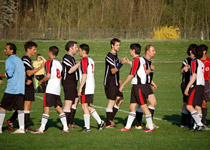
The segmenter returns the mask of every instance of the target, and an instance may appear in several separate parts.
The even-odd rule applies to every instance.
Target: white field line
[[[168,120],[160,118],[154,117],[153,118],[153,119],[161,121],[170,122],[175,123],[179,123],[179,122],[172,120]],[[101,109],[106,110],[106,108],[101,106],[98,106],[91,104],[94,108],[98,108]],[[125,111],[125,110],[120,109],[117,111],[129,114],[129,111]],[[178,111],[174,109],[156,109],[159,110],[163,110],[174,111]],[[43,100],[43,97],[39,96],[35,96],[35,97],[40,99]]]

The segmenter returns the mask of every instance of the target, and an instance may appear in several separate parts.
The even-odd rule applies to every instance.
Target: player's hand
[[[119,90],[121,93],[124,87],[122,84],[119,89]]]
[[[28,80],[27,78],[26,83],[26,85],[30,85],[33,81],[32,80]]]
[[[78,92],[78,96],[81,96],[82,89],[79,89]]]
[[[125,58],[125,62],[131,65],[132,62],[126,57]]]
[[[43,63],[46,63],[46,59],[42,56],[38,56],[45,62]]]
[[[122,85],[122,81],[120,79],[119,81],[120,87]]]
[[[40,80],[38,83],[38,86],[41,86],[42,82]]]
[[[126,60],[125,61],[125,57],[123,58],[121,58],[121,63],[124,64]]]
[[[151,64],[151,68],[149,68],[153,71],[155,68],[153,64]]]
[[[189,96],[189,88],[186,88],[184,94],[187,96]]]
[[[157,89],[157,85],[154,83],[151,84],[153,90],[156,90]]]
[[[185,65],[184,70],[186,72],[188,72],[189,68],[190,70],[190,65],[186,64],[188,65]]]

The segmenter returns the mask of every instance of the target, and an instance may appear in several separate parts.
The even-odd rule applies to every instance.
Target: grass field
[[[159,88],[155,92],[154,90],[158,103],[156,108],[154,121],[160,128],[153,133],[144,133],[143,130],[136,130],[132,128],[131,132],[119,132],[115,129],[105,129],[101,131],[97,131],[97,124],[95,120],[91,118],[91,132],[85,133],[78,132],[80,129],[71,130],[68,134],[61,133],[62,127],[58,116],[53,107],[52,108],[46,131],[44,135],[32,135],[30,132],[22,135],[12,135],[5,124],[7,119],[11,116],[12,112],[7,112],[3,128],[3,134],[0,135],[0,150],[9,149],[9,150],[26,149],[57,149],[55,150],[64,149],[117,149],[121,150],[126,149],[209,149],[210,145],[210,131],[195,132],[191,132],[186,129],[181,128],[173,124],[180,121],[180,115],[182,104],[182,96],[180,88],[181,76],[179,72],[182,62],[187,56],[186,52],[188,45],[192,43],[201,44],[206,44],[210,49],[210,41],[145,41],[132,40],[128,41],[122,41],[119,57],[127,56],[131,60],[129,53],[129,45],[134,42],[139,42],[142,46],[142,56],[144,53],[144,45],[151,44],[156,47],[156,56],[153,60],[155,68],[154,80]],[[110,49],[109,40],[79,41],[79,44],[85,43],[89,44],[91,49],[90,56],[96,61],[95,76],[96,86],[94,100],[95,107],[102,119],[105,120],[106,116],[105,109],[107,105],[107,100],[105,96],[103,84],[104,72],[104,60],[106,55]],[[125,102],[121,105],[120,110],[117,114],[115,120],[117,124],[117,129],[122,128],[125,124],[127,120],[131,85],[128,83],[124,89],[124,94]],[[40,126],[40,122],[42,115],[42,100],[43,94],[36,94],[36,101],[32,104],[31,119],[31,128],[36,129]],[[64,46],[67,41],[37,41],[38,45],[38,52],[46,58],[49,46],[55,45],[59,47],[60,51],[58,57],[60,61],[65,53]],[[81,126],[83,126],[83,113],[79,104],[75,118],[75,122]],[[124,81],[130,70],[130,66],[127,64],[122,67],[120,71],[120,78]],[[14,41],[18,48],[17,55],[21,57],[24,55],[23,42]],[[0,60],[5,60],[3,49],[7,41],[0,41]],[[0,98],[2,98],[6,85],[6,79],[0,86]],[[0,65],[0,73],[4,73],[4,64],[3,61]],[[208,112],[208,123],[210,123],[210,111]],[[61,96],[64,100],[63,90]],[[78,54],[75,60],[79,60]],[[208,109],[210,110],[210,104],[208,104]],[[16,122],[16,127],[18,126],[18,122]]]

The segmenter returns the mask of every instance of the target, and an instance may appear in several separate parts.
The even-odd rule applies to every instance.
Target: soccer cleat
[[[143,131],[147,133],[148,132],[155,132],[155,131],[154,127],[153,129],[147,129]]]
[[[142,126],[139,126],[135,125],[135,129],[143,129]]]
[[[114,120],[110,121],[112,126],[116,128],[117,127],[114,121],[112,121]]]
[[[69,124],[68,127],[69,129],[76,128],[80,128],[80,126],[79,126],[74,123],[73,124]]]
[[[80,131],[83,132],[90,132],[92,130],[85,128],[87,127],[82,127],[84,128]]]
[[[153,127],[157,129],[160,127],[158,126],[153,123]],[[146,122],[146,128],[149,128],[148,124]]]
[[[67,130],[62,130],[61,132],[65,133],[69,133],[70,132],[69,129]]]
[[[204,128],[204,126],[198,126],[197,129],[197,131],[202,131]]]
[[[13,131],[14,129],[13,121],[12,123],[9,119],[6,123],[8,127],[8,130]]]
[[[32,134],[42,134],[46,131],[41,131],[38,129],[31,131]]]
[[[115,126],[111,125],[105,125],[105,128],[110,129],[117,128]]]
[[[118,129],[118,131],[131,131],[131,129],[121,128],[123,129]]]
[[[29,127],[25,129],[26,133],[27,131],[31,132],[34,131]]]
[[[105,124],[105,123],[102,119],[101,124],[98,124],[98,130],[102,130]]]
[[[11,133],[14,134],[24,134],[26,132],[24,130],[18,129],[15,131]]]

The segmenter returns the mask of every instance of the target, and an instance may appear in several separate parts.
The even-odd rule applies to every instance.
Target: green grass
[[[210,45],[210,41],[145,41],[131,40],[129,41],[122,41],[121,45],[121,49],[119,53],[119,57],[127,56],[130,60],[132,59],[129,55],[129,45],[133,42],[141,42],[143,55],[145,45],[150,44],[155,45],[157,53],[154,59],[155,71],[154,80],[159,88],[155,91],[154,90],[158,103],[155,113],[155,118],[154,123],[161,127],[153,133],[144,133],[143,130],[135,130],[133,127],[131,132],[119,132],[115,129],[105,129],[101,131],[97,131],[97,125],[95,120],[91,118],[91,132],[87,133],[83,133],[79,132],[80,129],[71,130],[71,132],[67,134],[61,133],[62,126],[59,119],[58,115],[52,107],[49,121],[47,125],[47,131],[42,135],[33,135],[29,133],[22,135],[12,135],[5,125],[6,120],[11,116],[12,112],[7,112],[3,128],[3,134],[0,135],[0,150],[9,149],[40,149],[118,149],[201,149],[209,149],[210,143],[210,131],[205,131],[193,133],[172,124],[180,121],[180,113],[182,105],[182,96],[180,88],[181,76],[179,70],[183,59],[187,58],[186,51],[189,44],[193,43]],[[101,118],[105,120],[106,116],[104,108],[107,106],[107,100],[105,96],[103,84],[104,70],[105,64],[101,62],[96,64],[95,73],[96,86],[94,100],[94,105],[104,107],[102,108],[96,108]],[[91,49],[90,56],[96,61],[103,61],[110,48],[109,44],[109,40],[104,40],[100,41],[79,41],[79,44],[84,43],[89,44]],[[38,41],[38,53],[40,53],[47,58],[48,47],[54,45],[58,46],[60,50],[58,58],[60,61],[65,53],[64,46],[67,41],[52,41],[44,42]],[[36,101],[32,104],[31,121],[31,127],[35,129],[39,128],[42,114],[42,99],[36,97]],[[124,89],[124,94],[125,102],[121,105],[120,109],[125,111],[129,110],[130,93],[131,85],[128,83]],[[116,116],[115,121],[117,123],[118,129],[123,127],[127,120],[128,113],[119,111]],[[79,104],[75,119],[75,122],[81,126],[83,125],[83,113]],[[130,70],[130,66],[126,63],[120,71],[120,78],[124,81]],[[23,46],[24,42],[19,42],[15,42],[18,48],[18,57],[24,55]],[[3,51],[6,41],[0,41],[0,60],[6,60]],[[3,85],[0,85],[0,98],[2,97],[6,86],[6,80],[4,79]],[[0,63],[0,73],[4,73],[4,63]],[[63,90],[61,96],[64,100]],[[43,94],[38,94],[35,96],[43,96]],[[208,120],[210,117],[210,110],[208,114]],[[75,60],[79,60],[78,54]],[[208,104],[208,109],[210,109],[209,102]],[[19,125],[16,121],[16,127]],[[157,120],[158,118],[163,120]]]

